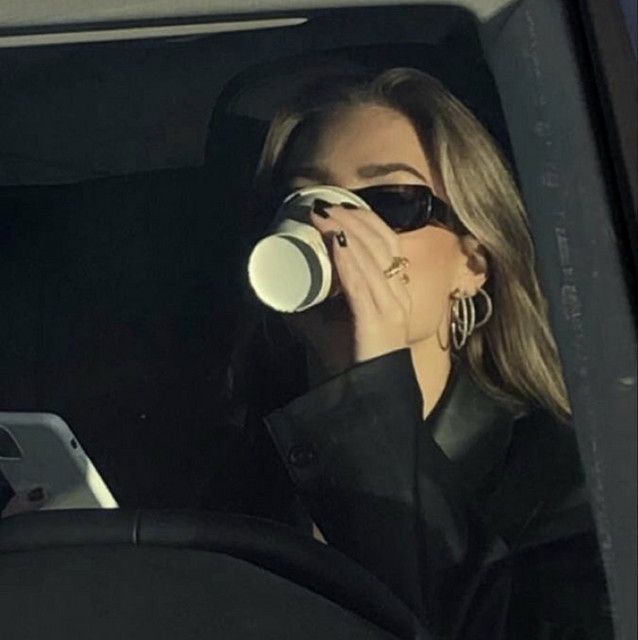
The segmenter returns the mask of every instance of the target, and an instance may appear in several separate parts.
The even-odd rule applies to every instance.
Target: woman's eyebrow
[[[306,165],[302,166],[294,167],[286,173],[289,179],[298,178],[305,178],[327,184],[332,184],[332,176],[329,170],[319,166]]]
[[[363,166],[359,168],[357,172],[360,177],[367,178],[372,178],[384,176],[397,172],[407,172],[422,180],[424,183],[428,184],[428,180],[418,170],[411,166],[404,163],[392,163],[380,165],[376,164]]]

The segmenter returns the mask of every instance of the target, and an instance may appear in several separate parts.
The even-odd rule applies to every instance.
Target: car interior
[[[41,511],[0,520],[0,584],[3,624],[19,638],[95,638],[284,638],[286,629],[300,629],[303,638],[428,638],[406,606],[375,578],[335,550],[278,523],[261,518],[258,486],[247,514],[237,515],[230,485],[251,482],[251,471],[239,460],[229,469],[238,432],[224,416],[223,384],[242,319],[247,250],[269,221],[249,206],[253,175],[270,118],[301,81],[331,69],[419,67],[443,81],[477,116],[502,147],[523,192],[572,399],[583,460],[593,492],[610,585],[627,584],[635,520],[627,521],[624,505],[636,483],[618,471],[632,451],[625,446],[635,412],[635,378],[619,391],[610,381],[630,378],[635,368],[635,192],[621,132],[616,100],[590,50],[592,28],[578,10],[536,0],[510,2],[323,7],[320,2],[254,12],[220,9],[212,15],[117,18],[105,26],[87,19],[75,26],[4,27],[0,32],[0,336],[0,410],[45,411],[64,417],[121,506],[117,511]],[[264,405],[293,396],[304,373],[300,359],[292,357],[282,373],[265,372]],[[625,591],[618,603],[617,628],[635,626]],[[107,32],[166,28],[178,34],[109,37]],[[251,26],[206,31],[202,26],[231,23]],[[591,388],[605,390],[596,404],[590,401]],[[609,423],[617,425],[612,437],[600,437]]]

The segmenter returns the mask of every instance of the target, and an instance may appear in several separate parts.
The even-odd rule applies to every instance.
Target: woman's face
[[[284,172],[286,184],[291,190],[316,184],[329,184],[351,189],[390,184],[423,184],[429,186],[439,198],[446,199],[441,183],[432,170],[416,132],[410,120],[398,112],[385,107],[370,105],[349,108],[333,116],[316,131],[300,135],[289,152]],[[409,332],[409,345],[428,340],[437,340],[447,347],[451,294],[458,288],[472,295],[485,279],[473,273],[468,266],[469,257],[459,237],[441,227],[429,225],[419,229],[399,234],[401,254],[409,259],[409,281],[406,285],[411,301]],[[293,326],[304,328],[304,312],[291,319]]]

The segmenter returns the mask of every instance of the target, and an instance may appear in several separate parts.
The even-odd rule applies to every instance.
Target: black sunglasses
[[[405,232],[418,229],[434,223],[460,235],[467,232],[465,228],[449,205],[434,195],[431,189],[425,185],[378,185],[350,191],[364,200],[377,215],[391,228],[397,232]],[[280,193],[273,199],[274,210],[290,191]]]
[[[424,227],[429,224],[436,223],[456,233],[466,232],[464,227],[452,209],[447,203],[435,196],[431,189],[425,185],[381,185],[368,187],[352,191],[369,205],[384,221],[389,227],[398,232],[405,232],[414,230]]]

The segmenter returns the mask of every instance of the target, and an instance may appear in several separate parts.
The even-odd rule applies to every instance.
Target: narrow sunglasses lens
[[[429,214],[431,206],[431,192],[426,186],[418,185],[397,185],[394,186],[371,187],[355,191],[355,193],[365,200],[376,213],[392,228],[396,230],[407,231],[416,229],[425,225],[429,220]]]

